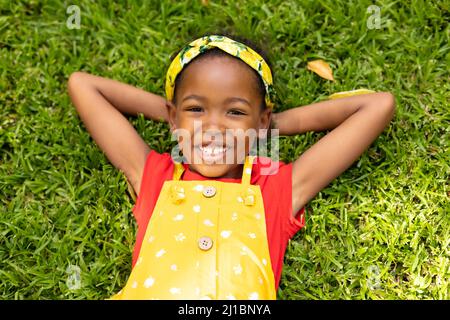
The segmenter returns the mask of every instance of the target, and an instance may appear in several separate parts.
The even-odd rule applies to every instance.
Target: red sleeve
[[[133,253],[133,258],[132,265],[135,265],[139,253],[146,230],[164,182],[172,177],[173,173],[173,163],[170,154],[166,153],[161,154],[153,150],[151,150],[147,156],[142,178],[141,183],[140,191],[132,211],[137,222],[137,232],[135,245]]]
[[[295,215],[295,217],[291,214],[289,217],[289,222],[287,223],[286,230],[289,239],[293,237],[305,224],[305,209],[304,207],[298,211]]]
[[[137,222],[138,226],[146,225],[149,219],[157,200],[160,191],[165,180],[173,174],[172,162],[168,153],[161,154],[153,150],[148,153],[142,177],[140,191],[135,204],[132,209],[132,211]]]
[[[273,216],[268,218],[274,222],[279,221],[282,233],[286,240],[291,238],[305,225],[304,208],[300,209],[294,216],[292,213],[292,163],[286,164],[282,162],[274,162],[269,159],[271,158],[258,158],[257,168],[261,176],[259,180],[262,188],[266,209],[273,214],[279,215],[279,219]]]
[[[292,163],[290,163],[286,165],[285,164],[284,168],[286,172],[285,177],[286,184],[291,187],[286,189],[288,194],[286,202],[289,198],[291,202],[289,213],[287,219],[285,219],[286,223],[285,228],[285,232],[290,240],[305,224],[305,207],[302,208],[297,212],[293,216],[292,207]]]
[[[305,225],[304,214],[304,208],[300,209],[294,216],[292,210],[292,163],[286,164],[281,162],[280,165],[278,174],[273,176],[279,186],[280,201],[286,202],[285,210],[282,214],[282,226],[283,234],[288,238],[286,239],[290,239]]]
[[[254,177],[252,176],[252,182],[260,185],[264,202],[267,234],[272,265],[274,272],[276,284],[277,288],[281,277],[284,255],[289,239],[293,237],[304,225],[303,208],[299,211],[295,218],[292,214],[292,164],[286,164],[282,162],[274,162],[268,159],[262,160],[259,157],[254,169],[258,174]]]
[[[142,207],[143,198],[143,194],[146,194],[149,186],[150,175],[149,172],[150,164],[152,161],[154,150],[149,150],[151,151],[147,154],[146,161],[141,179],[140,190],[138,195],[137,196],[136,202],[132,209],[133,214],[138,224],[141,219],[142,212],[143,211],[139,209]]]
[[[136,203],[133,208],[133,213],[139,226],[145,224],[146,226],[158,198],[160,192],[165,181],[171,178],[173,174],[173,164],[169,153],[165,153],[161,154],[151,149],[147,156],[141,182],[141,189],[137,198]]]

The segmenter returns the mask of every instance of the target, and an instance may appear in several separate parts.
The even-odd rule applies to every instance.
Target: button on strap
[[[203,193],[202,191],[204,197],[209,198],[214,197],[216,193],[216,188],[213,186],[207,186],[203,189]]]
[[[198,242],[198,245],[200,249],[206,251],[212,248],[213,244],[213,240],[209,237],[203,236],[205,237],[201,237]]]

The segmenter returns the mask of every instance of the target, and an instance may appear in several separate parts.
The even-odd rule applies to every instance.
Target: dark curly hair
[[[224,32],[219,33],[219,34],[227,37],[244,44],[260,54],[272,70],[272,66],[268,58],[267,54],[261,47],[257,45],[249,39],[243,37]],[[189,64],[194,61],[198,62],[199,61],[214,57],[219,57],[223,56],[230,57],[242,62],[239,58],[233,56],[218,48],[214,48],[204,52],[200,54],[192,60]],[[247,67],[252,70],[255,77],[256,84],[256,88],[261,98],[262,98],[261,111],[264,111],[267,107],[265,100],[266,91],[264,83],[259,74],[252,68],[249,66]],[[174,95],[173,101],[176,103],[177,92],[177,88],[181,83],[183,79],[184,69],[177,75],[175,82]],[[170,57],[172,61],[181,50],[176,52]],[[190,42],[203,36],[199,36],[188,42]]]

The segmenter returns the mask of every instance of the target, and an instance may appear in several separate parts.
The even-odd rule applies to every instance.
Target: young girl
[[[133,268],[125,287],[112,298],[119,299],[275,299],[282,269],[283,258],[287,243],[305,224],[304,207],[314,196],[354,162],[385,128],[394,114],[394,99],[391,93],[374,93],[331,100],[295,108],[274,114],[272,75],[266,59],[246,45],[223,36],[205,36],[190,43],[173,59],[166,76],[166,98],[111,80],[79,72],[72,74],[68,83],[70,96],[86,128],[114,166],[124,173],[138,196],[133,212],[138,224],[138,232],[133,258]],[[282,135],[292,135],[312,131],[332,130],[291,164],[287,164],[249,155],[253,143],[241,133],[255,130],[260,136],[272,125]],[[123,114],[134,115],[139,113],[150,119],[167,121],[172,132],[179,132],[179,145],[185,161],[181,163],[174,161],[169,153],[160,154],[150,149]]]

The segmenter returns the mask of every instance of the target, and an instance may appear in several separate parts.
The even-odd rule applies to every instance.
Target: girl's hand
[[[380,134],[393,117],[395,108],[394,96],[389,93],[381,92],[321,102],[306,106],[292,109],[276,114],[274,119],[276,128],[280,129],[280,135],[288,135],[311,131],[333,130],[325,136],[305,152],[293,163],[292,182],[292,206],[294,215],[302,208],[319,192],[353,163],[369,146]]]
[[[148,146],[123,114],[136,115],[141,112],[148,118],[156,120],[167,120],[166,100],[159,96],[131,86],[112,80],[80,72],[75,72],[70,77],[68,83],[69,94],[81,119],[94,140],[110,161],[116,168],[123,172],[133,187],[135,193],[139,195],[141,179],[147,155],[150,150]]]

